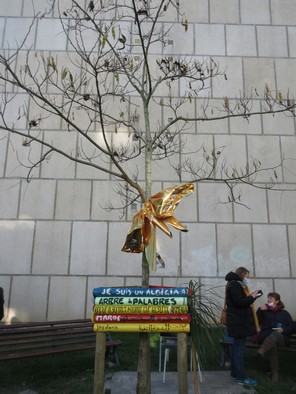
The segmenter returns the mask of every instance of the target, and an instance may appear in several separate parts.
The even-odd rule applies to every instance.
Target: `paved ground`
[[[201,375],[202,381],[199,380],[200,386],[200,394],[254,394],[256,390],[246,387],[240,386],[230,378],[229,371],[211,371],[209,372],[203,372]],[[136,394],[136,372],[119,372],[106,376],[105,391],[106,394]],[[151,377],[151,394],[178,394],[178,376],[177,372],[166,372],[165,383],[163,383],[163,373],[156,372],[152,372]],[[188,376],[188,383],[189,385],[188,394],[195,394],[194,388],[193,373],[189,371]]]

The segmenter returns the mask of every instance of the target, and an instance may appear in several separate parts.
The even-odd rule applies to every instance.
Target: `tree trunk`
[[[150,333],[139,333],[139,349],[138,360],[137,383],[137,394],[151,394],[151,385],[150,362]],[[149,265],[144,252],[143,252],[142,257],[142,287],[149,287]]]
[[[151,394],[151,385],[150,362],[150,337],[149,333],[140,333],[139,336],[140,341],[139,346],[138,368],[137,375],[137,394]]]
[[[150,333],[139,333],[138,371],[137,369],[137,394],[151,394],[150,348]],[[145,122],[146,150],[145,148],[145,196],[146,202],[151,196],[152,177],[151,175],[152,153],[152,143],[148,105],[147,100],[143,99],[143,106]],[[149,287],[149,279],[150,271],[148,262],[144,251],[142,255],[142,287]]]

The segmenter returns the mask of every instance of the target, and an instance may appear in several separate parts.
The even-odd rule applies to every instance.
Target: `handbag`
[[[227,316],[226,309],[226,305],[225,305],[222,310],[222,312],[220,318],[220,322],[222,325],[226,325],[227,323]]]
[[[251,306],[253,316],[256,329],[257,333],[260,332],[260,327],[257,315],[255,309],[254,304],[254,302]],[[251,294],[251,293],[247,285],[244,286],[244,291],[247,296],[250,296]]]
[[[223,305],[223,307],[220,318],[220,322],[222,325],[226,325],[227,323],[227,311],[226,298],[226,294],[228,283],[225,288],[224,307]]]

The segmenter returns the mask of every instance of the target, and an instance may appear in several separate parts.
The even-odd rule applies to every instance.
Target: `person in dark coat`
[[[278,381],[278,346],[289,346],[289,338],[294,330],[294,322],[288,311],[284,310],[284,305],[279,294],[275,292],[270,292],[267,297],[267,303],[259,307],[257,311],[258,320],[261,327],[257,342],[261,345],[258,351],[258,355],[263,357],[267,354],[271,373],[271,377],[274,382]]]
[[[257,298],[262,295],[259,291],[255,291],[250,294],[248,287],[248,283],[249,271],[243,267],[238,267],[235,272],[229,272],[224,279],[227,281],[226,289],[227,323],[227,330],[228,336],[233,337],[233,342],[231,354],[231,377],[237,380],[238,384],[245,385],[254,386],[258,383],[253,379],[246,376],[244,368],[244,354],[246,338],[255,334],[257,331],[255,323],[256,319],[256,315],[251,306]]]
[[[4,292],[2,287],[0,287],[0,322],[4,316]]]

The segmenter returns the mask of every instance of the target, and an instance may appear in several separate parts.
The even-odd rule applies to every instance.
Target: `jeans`
[[[231,356],[231,376],[239,380],[245,380],[246,378],[245,372],[244,369],[244,354],[246,338],[234,338],[233,341]]]

